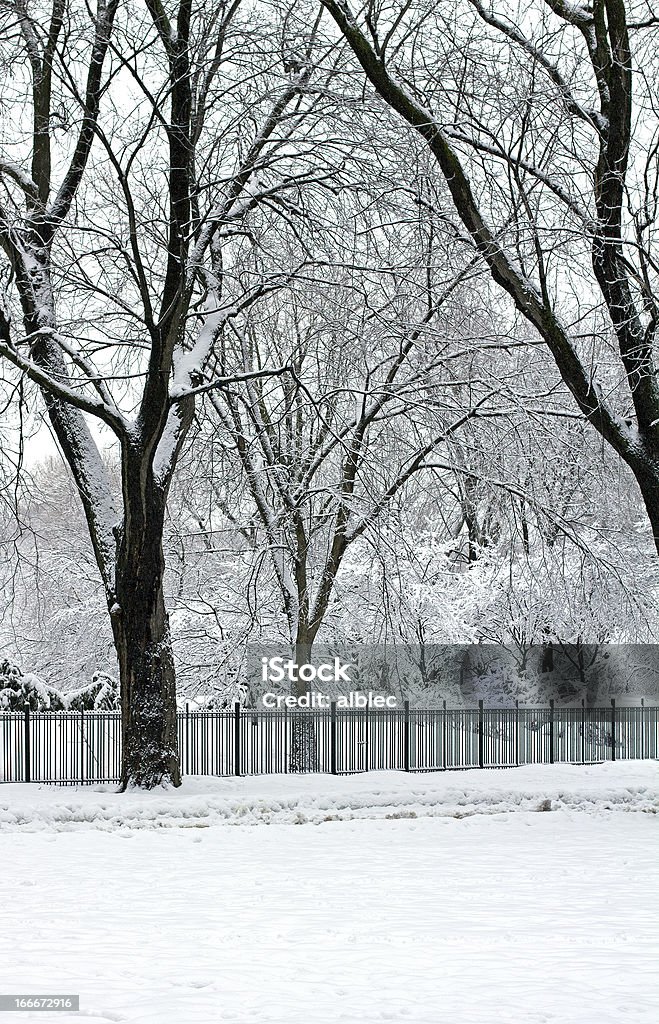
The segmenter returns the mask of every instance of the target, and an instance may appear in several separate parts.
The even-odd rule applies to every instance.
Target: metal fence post
[[[519,749],[520,747],[520,723],[519,704],[519,700],[515,700],[515,761],[517,767],[520,763]]]
[[[646,754],[646,743],[645,708],[645,703],[644,698],[641,698],[641,729],[640,727],[641,735],[641,758],[645,760]]]
[[[616,761],[616,703],[614,697],[611,700],[611,746],[612,750],[611,757],[612,761]]]
[[[234,774],[241,777],[241,706],[239,701],[234,702]]]
[[[409,700],[404,700],[404,725],[403,748],[404,770],[409,773],[410,769],[410,704]]]
[[[364,757],[364,770],[369,771],[370,751],[370,731],[369,712],[368,701],[364,711],[364,748],[365,752]]]
[[[186,702],[185,709],[185,774],[186,776],[190,774],[189,769],[189,755],[190,745],[189,722],[189,702]]]
[[[581,701],[581,763],[586,764],[586,702],[582,696]]]
[[[336,711],[337,705],[336,700],[332,700],[330,707],[330,766],[331,774],[337,775],[337,728]]]
[[[549,699],[549,729],[550,751],[550,764],[554,764],[555,758],[555,703],[554,699]]]
[[[443,700],[442,723],[442,734],[443,748],[442,767],[447,768],[447,757],[448,735],[447,712],[447,703],[445,699]]]
[[[26,703],[24,711],[24,776],[27,783],[31,782],[31,766],[30,723],[30,710],[29,703]]]
[[[80,713],[80,764],[81,782],[84,782],[85,778],[85,773],[84,769],[85,765],[85,741],[84,726],[85,722],[83,709]]]
[[[284,773],[289,773],[289,723],[288,708],[284,704]]]
[[[478,759],[480,768],[484,768],[484,703],[481,698],[478,702]]]

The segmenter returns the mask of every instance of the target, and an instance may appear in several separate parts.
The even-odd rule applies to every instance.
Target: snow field
[[[448,773],[444,776],[332,779],[321,777],[220,780],[230,791],[209,796],[206,780],[188,780],[188,790],[145,795],[33,789],[9,786],[0,789],[5,816],[0,852],[7,869],[0,877],[2,920],[1,992],[81,993],[81,1014],[58,1013],[55,1023],[122,1021],[138,1024],[377,1024],[388,1021],[416,1024],[655,1024],[659,1002],[657,889],[659,885],[657,764],[632,763],[575,769],[539,767],[534,771]],[[313,827],[295,826],[286,797],[287,783]],[[320,821],[321,801],[352,819]],[[145,814],[169,807],[166,829]],[[25,1012],[6,1021],[42,1022],[45,1015]],[[22,808],[24,823],[7,820],[6,805]],[[122,823],[114,801],[133,802]],[[236,807],[253,808],[243,819],[261,824],[242,825]],[[434,812],[426,816],[406,817],[416,807]],[[75,809],[86,808],[86,818],[73,821]],[[108,808],[95,824],[92,809]],[[538,814],[549,798],[553,811]],[[186,816],[195,801],[206,802]]]

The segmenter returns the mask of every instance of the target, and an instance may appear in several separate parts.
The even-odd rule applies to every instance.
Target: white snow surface
[[[659,761],[632,760],[582,766],[567,764],[525,766],[501,769],[474,769],[429,773],[382,771],[336,777],[329,775],[271,775],[244,777],[186,777],[181,788],[158,789],[148,793],[138,790],[122,794],[113,786],[75,787],[26,784],[0,784],[0,831],[60,831],[86,829],[153,828],[209,826],[214,824],[313,823],[361,818],[422,817],[453,817],[541,809],[550,801],[552,809],[565,808],[597,811],[614,807],[626,810],[659,811]]]
[[[655,1024],[659,1002],[659,920],[656,897],[659,881],[659,765],[650,761],[587,766],[546,766],[422,775],[380,773],[335,779],[325,776],[187,780],[181,789],[147,794],[6,784],[0,787],[1,920],[0,993],[80,993],[80,1014],[56,1013],[56,1023],[123,1021],[138,1024],[372,1024],[389,1021],[417,1024]],[[36,1023],[49,1017],[27,1011],[6,1019]]]

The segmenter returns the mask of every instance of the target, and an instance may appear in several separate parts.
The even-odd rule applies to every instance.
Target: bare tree
[[[360,282],[352,268],[348,274],[335,273],[310,289],[298,286],[270,306],[269,317],[251,317],[241,332],[236,328],[234,364],[248,379],[213,395],[212,403],[223,428],[221,442],[232,446],[241,464],[275,572],[297,661],[307,661],[328,607],[341,562],[350,544],[363,535],[414,475],[423,472],[429,454],[450,441],[472,417],[492,415],[492,400],[504,384],[474,380],[468,396],[461,375],[446,368],[445,347],[435,343],[443,328],[451,333],[451,299],[458,306],[466,271],[411,296],[401,284],[375,285],[373,273]],[[276,378],[258,379],[254,370],[271,362],[287,363],[288,369]]]
[[[656,237],[658,187],[657,52],[658,21],[632,0],[595,0],[591,3],[538,0],[518,9],[472,0],[456,5],[365,3],[359,17],[344,0],[323,0],[379,97],[417,133],[433,155],[462,224],[496,282],[546,343],[581,412],[630,468],[641,491],[658,551],[659,547],[659,388],[654,358],[658,312]]]
[[[323,116],[323,90],[305,92],[312,66],[313,17],[302,24],[293,11],[261,8],[258,27],[251,8],[236,0],[207,5],[185,0],[164,4],[156,0],[119,5],[118,0],[99,0],[95,12],[79,0],[3,0],[0,7],[5,118],[0,143],[0,242],[10,274],[0,319],[0,356],[40,389],[56,439],[76,481],[103,585],[120,667],[123,747],[122,787],[180,783],[175,714],[175,674],[164,594],[163,522],[172,475],[194,413],[198,390],[227,384],[203,375],[228,323],[241,312],[290,279],[297,267],[279,262],[275,245],[267,245],[275,220],[299,238],[304,220],[303,186],[315,191],[334,181],[349,143],[319,134]],[[116,494],[99,450],[99,430],[115,438],[120,449],[121,488]],[[278,367],[262,367],[257,374],[280,372]],[[300,245],[300,263],[311,258]]]

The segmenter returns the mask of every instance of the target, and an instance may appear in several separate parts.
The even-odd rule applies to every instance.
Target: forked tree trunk
[[[181,785],[178,747],[176,705],[176,683],[168,615],[165,608],[163,584],[165,566],[162,545],[162,517],[158,514],[120,540],[117,562],[116,590],[117,604],[111,612],[114,636],[120,669],[122,752],[121,789],[137,786],[149,789],[162,784]]]

